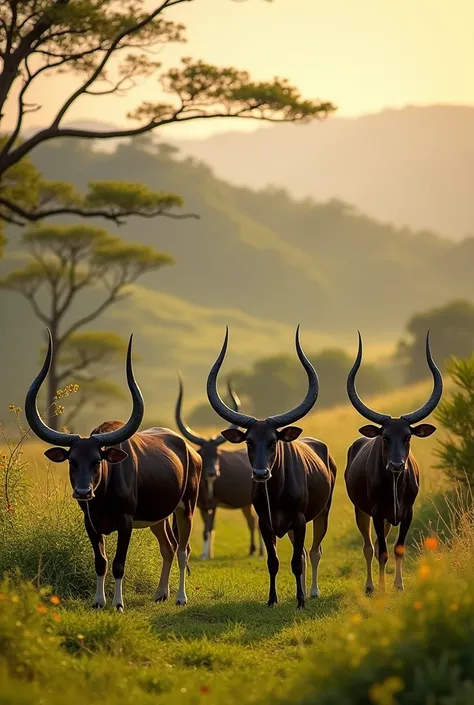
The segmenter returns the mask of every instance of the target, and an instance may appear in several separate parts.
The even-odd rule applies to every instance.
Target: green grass
[[[338,479],[319,573],[322,598],[308,601],[305,611],[296,611],[294,579],[290,567],[291,546],[287,537],[278,543],[281,566],[278,578],[279,608],[267,609],[268,580],[265,560],[247,557],[249,539],[244,517],[238,512],[219,510],[216,523],[215,560],[206,563],[198,560],[202,544],[200,516],[196,516],[192,539],[191,574],[187,581],[188,606],[182,609],[174,604],[179,572],[174,564],[171,579],[172,601],[158,605],[151,600],[158,581],[161,562],[156,541],[149,530],[134,531],[129,553],[124,584],[125,614],[119,615],[112,610],[113,582],[110,574],[107,586],[108,608],[99,614],[90,609],[95,586],[92,552],[83,528],[80,510],[70,496],[66,466],[47,467],[41,443],[26,444],[24,457],[30,462],[26,490],[20,483],[13,502],[14,513],[0,510],[2,541],[0,545],[0,572],[20,569],[23,576],[42,588],[49,584],[62,603],[54,608],[45,596],[25,592],[24,586],[4,588],[5,599],[0,598],[0,703],[36,702],[39,693],[48,694],[45,702],[96,703],[229,703],[274,701],[296,697],[315,698],[306,677],[307,665],[321,684],[328,660],[322,669],[315,668],[321,653],[334,648],[356,615],[371,615],[376,602],[362,596],[365,573],[361,544],[343,482],[346,447],[357,434],[360,418],[348,406],[310,416],[304,432],[326,439],[338,464]],[[439,501],[444,486],[439,471],[431,468],[433,440],[416,441],[415,450],[423,466],[422,491],[417,504],[412,539],[428,529],[434,515],[432,499]],[[428,392],[424,384],[376,401],[393,414],[416,406]],[[404,571],[408,599],[413,601],[418,555],[413,546],[407,551]],[[388,564],[388,593],[383,620],[399,609],[400,596],[393,591],[393,559]],[[115,537],[107,537],[107,551],[111,565]],[[39,598],[48,609],[48,614],[37,613]],[[365,620],[376,629],[380,613]],[[314,702],[337,703],[347,701],[335,699]],[[19,596],[19,602],[11,602],[12,594]],[[28,647],[29,633],[34,643]]]

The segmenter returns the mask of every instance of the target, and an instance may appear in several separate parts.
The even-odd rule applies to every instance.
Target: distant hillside
[[[389,110],[356,118],[332,118],[325,122],[305,125],[276,125],[248,133],[235,132],[219,134],[202,140],[182,140],[177,142],[184,152],[203,160],[214,168],[216,175],[237,184],[259,189],[271,183],[286,188],[296,197],[311,196],[318,200],[337,198],[356,205],[360,210],[382,221],[423,229],[432,229],[458,239],[474,231],[474,107],[452,106],[431,106]]]
[[[457,245],[432,233],[400,229],[379,223],[338,200],[327,203],[297,202],[284,192],[272,190],[261,192],[235,187],[215,177],[210,168],[191,159],[180,160],[144,141],[120,145],[115,153],[99,153],[76,141],[65,141],[61,144],[46,146],[34,153],[35,161],[49,178],[70,180],[81,189],[89,179],[117,179],[142,181],[152,188],[176,192],[185,198],[185,210],[200,214],[200,220],[174,221],[162,217],[151,220],[130,219],[118,232],[124,238],[153,245],[174,255],[177,264],[142,278],[133,295],[95,323],[93,327],[136,333],[136,347],[141,357],[139,382],[147,395],[149,415],[169,420],[176,392],[176,367],[182,368],[186,381],[186,401],[203,396],[206,375],[220,346],[225,325],[230,324],[231,340],[227,370],[245,365],[267,353],[292,352],[295,325],[301,322],[304,347],[312,353],[327,345],[354,344],[356,328],[362,329],[369,353],[395,342],[410,314],[459,297],[474,298],[472,267],[474,239]],[[10,292],[1,292],[0,322],[4,337],[0,383],[0,419],[8,403],[21,403],[26,387],[37,367],[41,328],[24,301]],[[19,230],[10,229],[10,247],[1,269],[17,266]]]

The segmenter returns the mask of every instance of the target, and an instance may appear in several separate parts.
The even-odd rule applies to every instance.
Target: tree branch
[[[69,97],[58,112],[49,128],[57,128],[64,116],[71,106],[96,80],[100,75],[122,39],[137,32],[148,24],[160,14],[165,8],[183,1],[184,0],[175,0],[172,2],[165,0],[159,7],[134,26],[126,29],[119,33],[112,43],[102,59],[87,81]]]
[[[200,215],[193,213],[183,214],[179,214],[168,212],[162,208],[157,208],[149,212],[143,212],[137,209],[131,209],[118,212],[112,212],[105,209],[90,209],[72,206],[59,206],[54,208],[29,211],[10,200],[4,197],[0,196],[0,204],[25,220],[29,222],[36,222],[46,217],[58,215],[76,215],[87,218],[92,218],[101,217],[114,222],[118,225],[122,225],[127,217],[136,215],[145,218],[153,218],[157,216],[161,216],[176,220],[191,219],[199,219]],[[14,222],[18,225],[24,225],[20,222],[11,220],[8,222]]]

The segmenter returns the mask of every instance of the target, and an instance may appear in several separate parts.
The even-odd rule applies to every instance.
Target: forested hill
[[[135,294],[93,324],[95,329],[135,330],[145,372],[144,391],[152,395],[156,409],[167,409],[176,392],[175,367],[181,367],[188,382],[189,395],[203,394],[206,373],[220,345],[225,324],[231,325],[231,344],[228,368],[247,364],[253,359],[271,352],[292,352],[295,324],[302,323],[305,347],[313,351],[334,341],[353,342],[356,328],[362,329],[368,341],[395,340],[411,313],[460,297],[473,298],[474,286],[471,268],[474,239],[456,245],[429,232],[416,232],[373,221],[349,205],[336,201],[327,203],[297,202],[282,191],[257,192],[232,186],[216,178],[210,168],[189,158],[184,160],[164,146],[157,149],[146,140],[120,145],[114,153],[93,152],[90,146],[70,141],[36,150],[34,160],[48,178],[69,180],[82,190],[88,181],[107,179],[145,182],[151,189],[177,192],[185,199],[185,211],[200,214],[200,220],[132,219],[116,232],[123,238],[152,245],[175,256],[176,264],[142,278]],[[1,370],[1,405],[21,402],[24,389],[38,362],[38,347],[41,325],[33,317],[26,303],[13,293],[1,292],[2,332],[7,335]],[[17,264],[20,230],[10,229],[10,247],[2,266],[4,270]]]
[[[474,201],[473,196],[474,164],[474,106],[435,105],[431,106],[409,106],[354,118],[334,117],[324,122],[296,126],[287,124],[267,126],[250,133],[232,132],[217,134],[206,139],[180,140],[183,150],[211,165],[219,176],[237,184],[260,188],[268,184],[276,184],[286,188],[297,197],[311,196],[319,200],[336,197],[355,204],[369,215],[401,225],[423,228],[431,228],[458,239],[474,232]]]

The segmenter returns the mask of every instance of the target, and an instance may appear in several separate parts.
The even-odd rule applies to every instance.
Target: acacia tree
[[[72,137],[86,139],[109,139],[139,135],[173,123],[221,117],[254,118],[273,121],[302,121],[325,116],[335,109],[330,102],[303,100],[297,90],[287,80],[276,78],[270,82],[252,81],[248,73],[228,67],[220,68],[199,60],[183,58],[180,67],[163,71],[153,52],[163,44],[185,42],[184,26],[168,18],[172,8],[185,2],[196,2],[200,0],[164,0],[150,9],[147,0],[45,0],[8,0],[0,4],[0,58],[3,68],[0,78],[0,128],[8,100],[11,106],[16,103],[16,126],[0,143],[0,220],[21,225],[57,214],[74,214],[86,217],[101,216],[119,223],[128,215],[177,215],[172,209],[181,204],[180,200],[169,194],[152,194],[136,184],[90,182],[86,194],[78,194],[69,183],[44,180],[28,158],[34,148],[49,140]],[[140,79],[156,73],[159,79],[158,98],[139,105],[129,113],[129,118],[138,122],[136,127],[104,131],[78,129],[64,124],[72,107],[84,96],[123,95],[128,93]],[[48,75],[65,71],[79,79],[79,86],[71,92],[49,124],[22,141],[21,133],[25,115],[42,107],[28,101],[31,88]]]
[[[55,350],[48,379],[47,407],[52,406],[60,383],[76,376],[85,383],[76,412],[87,402],[87,391],[96,390],[113,394],[113,389],[90,370],[111,362],[122,351],[124,343],[105,334],[78,334],[79,330],[99,317],[102,313],[127,295],[127,287],[145,273],[173,263],[170,256],[143,245],[128,243],[100,228],[83,225],[57,227],[37,226],[23,234],[23,241],[31,260],[23,267],[12,271],[0,281],[0,286],[17,292],[27,299],[38,319],[50,328]],[[88,305],[89,312],[71,320],[71,311],[85,292],[94,293],[92,305],[82,302],[81,309]],[[53,418],[53,423],[57,425],[57,419]]]
[[[118,334],[108,331],[84,331],[71,334],[63,343],[58,362],[57,386],[62,389],[73,379],[78,388],[74,396],[68,401],[66,413],[64,417],[64,425],[72,431],[71,425],[77,416],[93,398],[95,408],[105,405],[109,401],[124,400],[126,396],[121,387],[105,378],[114,366],[122,366],[128,343]],[[43,360],[45,350],[41,353]]]

